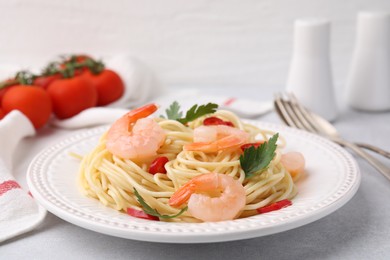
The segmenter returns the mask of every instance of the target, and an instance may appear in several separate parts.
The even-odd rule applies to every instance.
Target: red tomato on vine
[[[35,86],[23,85],[16,85],[8,89],[4,95],[2,101],[2,108],[6,114],[13,110],[18,110],[24,114],[32,123],[36,129],[40,128],[46,124],[49,119],[52,112],[52,106],[50,98],[47,92],[41,88]]]
[[[94,107],[97,103],[98,95],[96,89],[90,81],[80,76],[72,78],[67,78],[59,79],[50,84],[47,91],[52,101],[53,105],[53,111],[57,118],[61,119],[65,119],[73,116],[88,108]]]
[[[19,85],[19,81],[18,83],[15,79],[9,79],[0,83],[0,104],[1,104],[3,97],[7,91],[13,87],[14,86]]]
[[[103,69],[99,74],[94,74],[89,71],[84,72],[83,77],[91,81],[97,91],[98,95],[98,100],[97,105],[102,106],[106,105],[120,98],[123,94],[125,89],[123,81],[117,73],[113,71],[108,69]]]

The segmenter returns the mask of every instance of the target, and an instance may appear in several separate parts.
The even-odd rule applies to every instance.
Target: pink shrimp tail
[[[197,191],[204,191],[213,190],[217,188],[219,183],[219,174],[215,173],[210,173],[208,174],[202,174],[197,176],[193,178],[188,182],[176,191],[172,196],[169,201],[170,206],[177,207],[188,201],[193,193]]]
[[[159,107],[155,104],[148,104],[141,107],[135,109],[127,113],[127,115],[130,121],[130,123],[134,123],[135,122],[139,119],[144,118],[154,113],[158,108]]]
[[[169,200],[169,205],[173,207],[178,207],[184,203],[188,201],[192,194],[194,193],[195,185],[192,181],[190,181],[175,192]]]

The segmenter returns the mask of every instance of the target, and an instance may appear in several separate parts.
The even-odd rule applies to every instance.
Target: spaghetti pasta
[[[292,177],[281,162],[281,150],[285,145],[285,140],[281,137],[278,141],[278,146],[276,154],[267,168],[262,173],[246,179],[245,173],[240,164],[241,149],[222,150],[214,153],[208,153],[200,151],[187,151],[182,147],[193,142],[194,129],[202,125],[205,118],[216,117],[230,122],[237,128],[249,133],[250,141],[262,140],[267,141],[274,133],[244,122],[232,112],[217,109],[215,113],[204,115],[192,121],[185,125],[175,120],[159,118],[153,118],[165,132],[165,140],[158,150],[155,157],[166,156],[170,161],[165,165],[166,173],[158,173],[153,175],[148,172],[150,160],[136,160],[120,158],[108,151],[106,146],[107,134],[102,135],[94,149],[83,157],[79,171],[79,183],[81,188],[86,195],[99,201],[103,204],[114,209],[125,212],[129,208],[143,210],[134,193],[135,188],[148,205],[162,214],[169,215],[177,214],[181,209],[169,206],[169,199],[179,188],[195,177],[207,173],[218,173],[228,175],[239,181],[245,189],[246,202],[244,208],[239,212],[238,218],[251,216],[257,214],[256,209],[277,201],[285,199],[291,199],[298,193],[294,182],[299,176]],[[187,211],[178,217],[162,220],[177,222],[201,222]]]

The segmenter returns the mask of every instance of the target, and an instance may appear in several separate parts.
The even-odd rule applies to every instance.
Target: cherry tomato
[[[162,157],[157,157],[151,164],[149,168],[149,173],[153,174],[153,175],[157,173],[165,173],[167,172],[164,166],[170,160],[166,157],[164,156]]]
[[[203,122],[203,125],[207,126],[210,125],[224,125],[234,127],[233,123],[229,121],[225,121],[219,118],[215,117],[208,117],[210,118],[206,118]]]
[[[286,199],[280,201],[270,204],[270,205],[259,208],[257,210],[258,213],[261,214],[273,211],[279,210],[281,209],[292,205],[292,202],[290,200]]]
[[[28,117],[36,129],[41,127],[46,124],[49,119],[52,112],[52,106],[50,98],[46,91],[41,88],[35,86],[17,85],[8,90],[5,94],[2,101],[2,107],[5,113],[8,113],[13,110],[18,110]]]
[[[101,73],[97,74],[93,74],[89,71],[84,72],[82,75],[91,81],[97,90],[98,94],[98,100],[97,105],[102,106],[106,105],[120,98],[123,94],[125,89],[124,84],[122,80],[118,74],[113,71],[108,69],[104,69]]]
[[[2,99],[3,97],[6,92],[14,86],[19,85],[19,83],[13,79],[9,79],[0,83],[2,84],[6,84],[8,85],[8,86],[0,88],[0,105],[2,101]],[[12,85],[9,85],[8,84],[11,82],[13,82]]]
[[[43,88],[43,89],[47,89],[49,85],[53,82],[58,79],[60,79],[63,77],[59,74],[53,74],[55,75],[45,76],[40,76],[34,79],[33,84],[35,86],[39,86]]]
[[[258,147],[265,142],[263,141],[257,141],[259,142],[251,143],[247,143],[242,145],[241,147],[242,151],[243,151],[248,148],[253,146],[253,147],[257,148]]]
[[[137,210],[132,208],[127,208],[127,214],[134,217],[150,220],[154,220],[159,221],[159,218],[155,216],[150,215],[141,210]]]
[[[0,108],[0,120],[4,118],[6,114],[2,108]]]
[[[95,88],[92,83],[83,77],[79,76],[73,78],[59,79],[50,84],[47,91],[52,101],[54,114],[60,119],[68,118],[73,116],[88,108],[94,107],[97,102],[97,92]]]

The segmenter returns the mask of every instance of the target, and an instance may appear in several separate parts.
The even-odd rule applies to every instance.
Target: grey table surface
[[[343,207],[331,214],[319,220],[301,227],[280,233],[246,240],[220,243],[196,244],[169,244],[142,242],[114,237],[87,230],[69,223],[49,213],[43,223],[35,230],[0,244],[0,259],[161,259],[319,259],[390,259],[390,182],[382,176],[363,160],[355,157],[362,173],[362,179],[361,184],[355,196]],[[360,112],[345,108],[340,111],[339,119],[334,123],[342,136],[349,140],[367,142],[381,147],[390,151],[390,112],[376,113]],[[39,140],[59,140],[70,132],[62,130],[56,130],[52,128],[46,128],[41,131],[38,136],[25,141],[18,147],[19,155],[15,160],[20,161],[15,169],[17,178],[25,188],[25,171],[33,155],[43,148],[43,142]],[[260,118],[265,121],[280,123],[275,113],[273,112]],[[257,90],[248,88],[237,95],[250,98]],[[376,157],[390,167],[390,161],[377,156]],[[270,94],[259,98],[264,100],[272,98]],[[217,94],[219,90],[207,90],[212,94]],[[233,89],[226,89],[224,93],[233,93]]]

